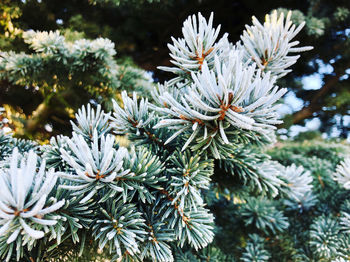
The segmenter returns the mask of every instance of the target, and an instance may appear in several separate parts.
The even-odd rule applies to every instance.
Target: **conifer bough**
[[[260,24],[254,17],[253,24],[245,30],[240,41],[234,45],[228,42],[226,33],[219,39],[219,28],[213,29],[213,15],[207,20],[200,14],[189,17],[183,24],[183,38],[174,40],[169,46],[174,67],[161,69],[174,73],[176,77],[153,90],[152,102],[122,93],[123,107],[114,101],[114,113],[105,113],[99,105],[96,110],[89,105],[78,111],[71,138],[60,136],[52,139],[50,145],[36,147],[34,151],[24,152],[13,143],[6,143],[6,155],[1,156],[0,185],[0,258],[6,261],[72,261],[88,252],[91,245],[101,250],[105,257],[115,261],[180,261],[179,249],[193,249],[195,253],[208,246],[214,239],[214,216],[206,206],[206,192],[213,191],[220,193],[220,183],[211,183],[211,179],[219,175],[215,170],[223,168],[229,173],[226,179],[231,180],[237,176],[247,195],[285,196],[292,201],[298,201],[310,194],[312,177],[301,168],[294,166],[284,168],[272,161],[258,148],[250,156],[245,153],[257,146],[267,145],[274,140],[274,125],[279,123],[276,103],[287,90],[276,86],[276,80],[287,73],[290,67],[299,57],[289,54],[312,49],[308,47],[297,48],[298,41],[290,42],[303,26],[295,27],[290,20],[290,12],[286,18],[274,12],[266,17],[266,23]],[[253,224],[265,231],[282,231],[289,226],[283,214],[272,206],[269,212],[257,220],[251,219],[251,213],[259,212],[262,200],[249,202],[243,216],[246,225]],[[30,33],[26,33],[26,41],[38,52],[48,52],[54,55],[65,50],[64,39],[53,33],[45,33],[32,39]],[[249,261],[253,252],[265,259],[269,258],[268,252],[256,250],[264,243],[258,235],[251,235],[243,257],[243,261]],[[104,40],[96,40],[93,47],[90,42],[79,41],[76,45],[76,51],[86,44],[96,49],[109,43]],[[127,135],[130,145],[126,148],[116,143],[115,134]],[[0,139],[14,139],[1,131]],[[239,192],[227,187],[230,193],[234,195]],[[48,50],[49,45],[57,48]]]

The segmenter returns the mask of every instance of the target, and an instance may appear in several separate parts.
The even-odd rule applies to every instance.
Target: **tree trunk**
[[[308,118],[312,117],[314,112],[316,112],[321,109],[322,109],[322,101],[319,100],[323,98],[324,98],[331,88],[338,82],[340,77],[343,74],[336,74],[329,79],[318,91],[313,97],[308,106],[305,106],[300,110],[292,114],[292,122],[293,124],[297,124]]]
[[[40,124],[46,122],[46,121],[50,114],[51,110],[48,104],[44,102],[42,102],[33,112],[30,118],[26,121],[25,128],[25,132],[32,133],[36,131],[39,128]]]

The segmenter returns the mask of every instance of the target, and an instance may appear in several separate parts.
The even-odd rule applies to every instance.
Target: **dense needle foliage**
[[[344,261],[349,255],[350,204],[347,198],[350,178],[349,147],[319,142],[299,144],[276,144],[275,125],[281,123],[277,112],[279,100],[287,90],[276,86],[276,81],[287,74],[300,56],[296,53],[311,50],[311,47],[299,47],[295,37],[305,24],[295,26],[291,21],[291,12],[285,16],[276,12],[266,16],[266,22],[260,23],[255,17],[251,26],[247,26],[239,42],[233,44],[228,41],[227,34],[220,35],[220,26],[214,27],[213,14],[207,19],[200,14],[191,16],[183,24],[183,38],[173,40],[169,46],[173,67],[159,67],[174,74],[174,78],[154,88],[148,98],[122,91],[121,101],[112,100],[113,110],[107,113],[98,105],[83,106],[76,115],[72,135],[53,137],[48,145],[39,145],[29,141],[14,138],[4,129],[0,131],[0,258],[5,261],[97,261],[104,259],[120,261],[289,261]],[[74,52],[90,50],[94,57],[108,59],[101,64],[114,63],[108,57],[115,51],[108,40],[78,41],[68,45],[58,33],[27,32],[27,41],[39,54],[32,56],[21,54],[2,57],[8,61],[19,56],[29,63],[34,59],[66,66],[75,66],[61,63],[62,55],[71,57]],[[112,67],[104,68],[99,64],[98,72],[107,77],[106,84],[113,84]],[[33,75],[33,81],[40,81],[40,75]],[[118,143],[124,135],[128,143]],[[89,68],[89,61],[81,65]]]

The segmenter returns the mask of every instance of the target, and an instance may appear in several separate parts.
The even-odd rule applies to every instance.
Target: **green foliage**
[[[249,235],[249,242],[248,242],[246,247],[245,248],[246,251],[244,252],[242,257],[242,261],[246,262],[250,261],[259,262],[267,261],[270,257],[269,253],[264,249],[264,239],[255,234],[251,234],[253,235]]]
[[[348,252],[348,248],[347,237],[340,232],[341,228],[339,226],[338,222],[334,218],[328,217],[318,217],[315,221],[310,228],[310,246],[311,250],[315,250],[315,258],[319,259],[319,261],[328,261],[339,257],[343,257],[347,256]]]
[[[180,1],[166,0],[105,0],[63,1],[48,0],[36,1],[4,0],[0,6],[1,35],[0,42],[1,50],[28,51],[21,38],[21,33],[29,29],[42,31],[59,30],[67,36],[72,32],[80,34],[80,38],[94,39],[100,37],[111,39],[115,45],[120,57],[129,56],[143,69],[154,72],[156,80],[163,80],[169,76],[155,69],[157,65],[169,65],[166,45],[172,34],[179,35],[180,31],[177,25],[191,13],[201,11],[209,16],[208,5],[214,12],[221,14],[217,18],[222,25],[222,29],[230,34],[230,39],[238,39],[243,28],[253,13],[259,19],[276,9],[286,15],[288,10],[293,10],[292,21],[297,25],[306,22],[305,29],[301,36],[302,41],[315,47],[315,51],[303,55],[303,61],[294,67],[292,72],[285,80],[280,80],[280,86],[287,84],[303,104],[303,108],[296,112],[290,109],[284,125],[288,127],[292,124],[304,124],[306,119],[319,118],[322,123],[320,130],[331,135],[333,126],[339,129],[343,138],[348,135],[348,131],[346,116],[349,110],[349,80],[348,74],[349,62],[349,44],[348,29],[350,24],[349,5],[347,0],[330,1],[326,0],[307,0],[302,3],[291,1],[267,1],[261,6],[259,0],[239,0],[229,3],[223,0]],[[20,107],[28,117],[34,109],[32,105],[25,101],[29,94],[39,105],[43,98],[34,88],[26,89],[17,89],[6,81],[1,81],[0,86],[1,98],[0,103]],[[55,106],[55,111],[59,111],[61,122],[49,118],[49,124],[55,123],[53,129],[69,134],[62,121],[66,123],[71,119]],[[320,83],[312,89],[308,88],[309,78],[303,79],[304,76],[320,78]],[[89,102],[87,97],[72,108],[75,112],[81,105]],[[17,104],[12,100],[13,95],[17,97]],[[75,101],[83,98],[76,96]],[[22,112],[16,107],[16,112]],[[68,101],[71,106],[72,101]]]
[[[115,55],[114,44],[108,40],[100,38],[93,41],[83,40],[77,40],[71,43],[66,42],[64,37],[57,32],[42,32],[26,31],[23,35],[24,40],[35,53],[28,55],[22,53],[18,54],[12,53],[2,53],[1,66],[1,78],[6,79],[15,84],[32,86],[35,85],[50,93],[71,86],[84,86],[88,92],[93,87],[99,87],[108,89],[117,87],[116,72],[116,65],[113,56]],[[101,91],[100,95],[105,94]],[[84,83],[80,83],[83,79]]]
[[[278,231],[283,232],[289,225],[286,217],[284,217],[283,212],[279,211],[268,201],[251,198],[246,201],[248,202],[241,206],[240,214],[244,222],[245,226],[249,226],[251,225],[262,231],[268,235],[270,230],[274,236]]]
[[[118,99],[118,90],[124,89],[128,90],[132,89],[139,91],[141,85],[146,89],[152,84],[147,79],[144,71],[138,69],[127,60],[118,66],[114,57],[116,53],[113,43],[109,39],[99,38],[94,40],[80,39],[69,41],[58,31],[43,32],[27,31],[22,34],[25,42],[31,49],[30,53],[1,52],[0,67],[0,80],[7,81],[11,84],[36,90],[37,95],[41,96],[42,101],[30,115],[19,120],[9,119],[15,127],[18,135],[29,136],[34,134],[47,123],[48,119],[58,122],[50,117],[59,111],[67,118],[71,109],[76,110],[82,103],[92,99],[97,102],[103,103],[105,108],[111,108],[110,98]]]
[[[274,11],[262,25],[255,17],[236,45],[229,42],[226,34],[219,39],[219,28],[214,29],[211,15],[208,21],[200,14],[189,17],[184,23],[183,38],[173,40],[173,44],[169,46],[173,67],[161,67],[176,76],[150,92],[145,83],[146,96],[151,93],[149,99],[123,91],[120,100],[113,100],[113,112],[105,113],[100,105],[90,105],[103,101],[103,95],[87,89],[94,98],[89,105],[80,109],[76,115],[72,135],[53,138],[50,144],[43,146],[15,138],[1,130],[0,137],[4,144],[0,149],[4,151],[0,164],[0,258],[5,261],[98,261],[104,259],[115,261],[288,261],[326,261],[346,259],[349,254],[349,204],[347,188],[350,177],[347,145],[318,141],[276,143],[273,131],[279,121],[276,102],[287,90],[276,87],[276,80],[290,71],[289,67],[299,58],[291,53],[309,50],[309,47],[294,47],[298,44],[292,40],[304,25],[295,26],[290,23],[291,13],[285,17]],[[114,77],[120,72],[113,57],[115,51],[108,40],[74,40],[72,45],[58,33],[27,33],[23,34],[35,52],[31,55],[21,53],[13,55],[14,60],[29,61],[40,68],[46,59],[59,66],[69,60],[73,68],[76,60],[67,58],[77,55],[78,70],[91,74],[85,78],[94,83],[94,76],[105,79],[107,89],[119,90],[119,83],[125,76]],[[25,76],[17,81],[41,81],[41,75],[27,76],[15,62],[12,67],[17,74],[7,75],[7,78]],[[67,85],[61,85],[58,76],[56,88],[50,78],[42,80],[42,87],[51,91],[65,89]],[[118,143],[115,134],[129,140],[125,147]],[[7,62],[11,60],[10,52],[3,57]],[[109,62],[113,67],[104,68]]]

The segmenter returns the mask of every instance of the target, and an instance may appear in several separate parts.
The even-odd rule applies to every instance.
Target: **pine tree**
[[[7,111],[17,116],[10,119],[17,136],[44,139],[42,131],[46,125],[52,125],[51,129],[66,123],[63,119],[69,118],[76,109],[91,99],[107,108],[111,108],[111,99],[118,99],[120,90],[132,89],[139,92],[139,87],[143,85],[143,92],[147,92],[147,87],[152,86],[147,81],[144,71],[134,66],[128,61],[121,61],[118,65],[114,57],[116,53],[114,45],[109,39],[99,38],[92,40],[83,39],[75,32],[67,31],[65,35],[57,31],[43,32],[30,30],[22,33],[23,40],[33,52],[27,53],[22,52],[18,53],[12,51],[6,52],[0,52],[0,79],[20,88],[33,90],[35,95],[31,104],[31,108],[39,101],[36,107],[29,113],[24,113],[19,117],[15,110],[8,106]]]
[[[1,144],[0,181],[0,258],[5,261],[97,261],[102,258],[114,261],[233,261],[237,258],[243,261],[264,261],[291,258],[301,261],[316,259],[325,261],[345,259],[349,253],[347,227],[350,215],[345,190],[340,190],[336,181],[346,184],[350,175],[347,160],[338,167],[337,173],[332,171],[344,157],[336,153],[307,157],[291,158],[281,157],[282,149],[274,153],[265,149],[276,140],[274,133],[275,125],[280,123],[276,104],[287,90],[276,86],[276,80],[286,75],[300,56],[292,54],[308,50],[312,47],[296,47],[299,42],[293,40],[304,24],[297,27],[290,21],[291,13],[285,16],[274,11],[263,24],[253,17],[253,26],[247,26],[239,42],[234,45],[228,41],[227,34],[219,38],[219,27],[213,28],[213,15],[207,20],[200,14],[189,17],[183,24],[183,39],[173,39],[169,47],[174,67],[161,69],[174,73],[175,77],[153,89],[151,98],[141,98],[135,93],[122,92],[122,103],[113,100],[113,112],[105,112],[101,106],[84,105],[76,115],[71,137],[59,136],[52,138],[49,145],[40,146],[26,141],[19,141],[1,130],[0,137]],[[35,33],[43,36],[30,44],[40,52],[45,51],[55,56],[61,49],[51,50],[45,43],[60,42],[52,46],[65,48],[64,40],[57,34]],[[86,45],[94,49],[109,42],[103,39],[93,43],[80,40],[73,49]],[[123,146],[118,141],[125,135],[128,143]],[[341,218],[336,218],[337,208],[342,210]],[[328,201],[333,193],[333,203]],[[102,49],[111,52],[111,47]],[[106,76],[114,77],[112,72]]]

